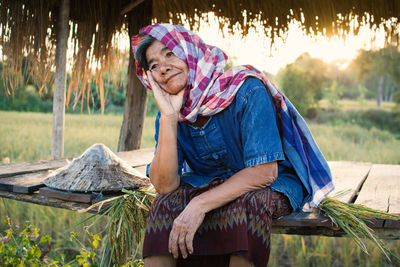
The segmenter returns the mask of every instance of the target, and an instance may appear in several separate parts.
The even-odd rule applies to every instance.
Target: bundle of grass
[[[101,266],[122,265],[134,259],[142,239],[142,234],[145,227],[145,223],[148,211],[155,196],[155,191],[154,186],[151,185],[134,190],[130,190],[122,189],[121,191],[125,194],[99,202],[80,212],[85,212],[97,207],[100,210],[94,215],[85,220],[89,220],[95,216],[97,217],[93,224],[107,215],[108,217],[108,222],[105,229],[108,233],[108,238],[106,247],[101,260]],[[103,205],[107,207],[102,209]]]
[[[368,253],[366,246],[362,239],[365,238],[372,240],[380,249],[390,262],[389,254],[391,255],[400,261],[400,258],[389,251],[386,247],[382,240],[378,238],[372,229],[366,225],[365,220],[377,219],[390,220],[400,220],[400,216],[369,208],[362,205],[345,203],[330,197],[326,197],[319,205],[319,209],[347,234],[367,255]]]
[[[133,241],[135,240],[138,244],[142,239],[142,233],[145,227],[145,223],[148,211],[155,196],[155,193],[151,191],[145,191],[137,190],[133,191],[123,190],[126,194],[111,205],[109,221],[107,225],[109,228],[109,241],[112,259],[117,264],[123,264],[135,258],[138,246],[134,247]],[[135,249],[135,253],[131,252]]]

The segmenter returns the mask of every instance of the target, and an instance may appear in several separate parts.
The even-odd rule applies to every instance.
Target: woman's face
[[[158,84],[162,89],[170,94],[175,95],[186,87],[187,82],[188,78],[188,67],[186,63],[182,60],[176,56],[175,56],[173,52],[162,43],[157,40],[150,45],[146,51],[146,59],[148,63],[149,69],[153,78]]]

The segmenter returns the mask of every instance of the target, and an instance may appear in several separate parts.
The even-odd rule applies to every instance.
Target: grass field
[[[43,160],[50,159],[51,153],[51,136],[52,114],[8,112],[0,111],[0,158],[9,157],[12,162]],[[115,152],[117,148],[120,129],[122,122],[122,116],[110,115],[83,115],[67,114],[65,119],[64,148],[64,157],[73,157],[81,154],[87,148],[95,143],[103,143]],[[152,147],[154,144],[154,126],[154,118],[148,117],[145,122],[142,143],[142,147]]]
[[[377,109],[377,104],[376,100],[370,100],[356,101],[347,99],[343,99],[338,101],[338,108],[344,111],[353,110],[364,110]],[[395,106],[395,103],[391,102],[382,102],[382,109],[391,111]],[[327,99],[322,99],[319,103],[320,108],[321,107],[327,108],[331,105]]]
[[[394,164],[400,164],[400,141],[390,133],[376,128],[366,129],[356,125],[329,125],[310,123],[310,128],[316,140],[327,160],[344,160]],[[29,161],[50,159],[51,151],[51,127],[52,119],[51,114],[7,112],[0,111],[0,158],[8,157],[13,162]],[[115,152],[117,148],[120,129],[122,121],[122,116],[110,115],[76,115],[66,114],[64,157],[73,157],[79,155],[94,143],[103,143]],[[146,117],[142,139],[142,147],[154,147],[154,117]]]
[[[375,247],[369,244],[368,248],[371,255],[365,255],[348,238],[337,238],[279,235],[273,235],[270,266],[400,266],[400,262],[394,263],[388,262]],[[329,125],[310,123],[310,128],[321,149],[328,160],[346,160],[393,164],[400,164],[400,141],[394,137],[391,133],[375,128],[369,130],[361,127],[347,124],[339,125]],[[52,118],[50,114],[6,112],[0,111],[0,158],[9,157],[12,162],[30,161],[50,158],[51,140],[51,122]],[[76,247],[76,243],[70,240],[70,231],[80,232],[83,236],[83,225],[77,224],[88,216],[65,210],[24,203],[5,199],[1,199],[0,204],[0,217],[3,221],[9,215],[15,225],[22,225],[27,219],[39,227],[44,234],[51,234],[54,240],[54,247]],[[120,128],[122,121],[122,116],[108,115],[66,115],[65,138],[65,157],[72,157],[80,154],[93,143],[105,143],[111,150],[116,151]],[[142,147],[154,147],[153,133],[154,117],[147,117],[145,122]],[[400,256],[400,241],[388,241],[387,243],[394,253]],[[92,228],[91,232],[100,232],[104,226],[103,222]],[[0,226],[1,233],[6,228],[5,222],[1,221]],[[357,103],[347,103],[346,105],[354,105],[350,109],[357,107]]]

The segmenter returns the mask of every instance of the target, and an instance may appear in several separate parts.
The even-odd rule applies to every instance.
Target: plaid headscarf
[[[276,86],[260,71],[249,65],[237,66],[225,72],[223,70],[227,60],[227,56],[221,49],[204,43],[199,36],[181,26],[168,24],[155,24],[141,29],[140,33],[132,38],[133,53],[136,54],[136,49],[143,37],[150,35],[161,42],[170,49],[173,53],[187,64],[189,70],[188,75],[188,80],[184,95],[184,103],[179,116],[179,121],[195,122],[198,115],[211,116],[223,110],[231,104],[239,88],[248,77],[255,77],[262,81],[272,96],[282,127],[282,137],[284,150],[290,162],[295,162],[294,167],[299,175],[305,174],[309,184],[305,186],[311,190],[312,199],[308,200],[311,207],[317,207],[320,201],[334,188],[329,167],[313,138],[305,122],[290,102]],[[146,88],[152,89],[143,67],[136,63],[137,75]]]

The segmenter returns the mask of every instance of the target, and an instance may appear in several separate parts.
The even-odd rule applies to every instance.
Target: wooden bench
[[[336,189],[329,196],[334,196],[340,192],[346,192],[335,198],[344,202],[360,204],[364,204],[372,208],[392,213],[400,214],[400,165],[390,165],[339,161],[331,161],[330,165]],[[90,204],[62,200],[37,194],[38,185],[47,175],[49,171],[64,166],[68,163],[67,159],[59,160],[18,163],[14,164],[0,165],[0,197],[72,210],[86,209]],[[312,212],[301,212],[282,217],[273,221],[273,233],[309,235],[342,236],[346,234],[333,224],[330,219],[320,214],[316,209]],[[142,149],[133,151],[116,153],[118,156],[125,160],[132,166],[144,174],[146,165],[152,160],[154,149]],[[375,220],[367,223],[380,237],[388,239],[400,239],[400,221],[382,220]]]

